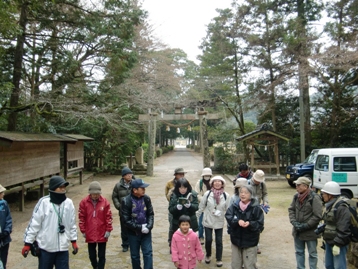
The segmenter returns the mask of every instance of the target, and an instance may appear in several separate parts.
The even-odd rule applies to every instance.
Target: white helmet
[[[337,182],[331,181],[330,181],[326,183],[325,184],[322,190],[320,191],[322,192],[333,195],[341,195],[341,191],[340,186]]]
[[[212,170],[209,168],[204,168],[202,171],[202,175],[200,176],[212,176]]]

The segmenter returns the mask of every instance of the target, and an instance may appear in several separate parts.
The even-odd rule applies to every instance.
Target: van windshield
[[[318,153],[318,150],[313,150],[315,151],[312,151],[310,155],[305,159],[304,163],[313,164],[315,163]]]

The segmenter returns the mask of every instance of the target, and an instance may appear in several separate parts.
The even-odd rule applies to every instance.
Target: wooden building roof
[[[275,136],[279,138],[284,140],[289,141],[289,138],[286,137],[272,130],[271,126],[270,126],[266,123],[264,123],[255,130],[251,132],[237,138],[235,139],[238,141],[243,141],[256,137],[263,135],[268,135]],[[265,140],[264,138],[261,140]]]
[[[94,139],[92,138],[81,135],[73,134],[62,134],[40,133],[36,134],[32,133],[10,132],[0,131],[0,145],[5,146],[10,146],[14,142],[61,142],[74,143],[78,141],[91,141]]]

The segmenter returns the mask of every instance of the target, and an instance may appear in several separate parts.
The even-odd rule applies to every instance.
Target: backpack
[[[210,189],[206,198],[205,208],[207,206],[207,202],[211,192],[211,191]],[[223,193],[225,201],[226,201],[227,197],[226,196],[225,190]]]
[[[347,206],[349,210],[351,215],[351,219],[350,228],[351,234],[350,238],[352,242],[358,242],[358,217],[356,205],[356,202],[349,199],[345,199],[337,202],[334,208],[334,216],[335,218],[337,208],[341,205]]]

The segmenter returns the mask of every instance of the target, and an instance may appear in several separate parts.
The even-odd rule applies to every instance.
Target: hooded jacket
[[[103,242],[107,242],[109,238],[105,238],[104,236],[106,232],[110,232],[113,230],[112,223],[112,214],[110,208],[110,204],[104,197],[100,196],[95,206],[89,194],[80,202],[79,207],[79,214],[78,212],[79,220],[79,226],[81,233],[85,233],[86,237],[86,243]]]
[[[191,228],[186,235],[182,234],[179,228],[173,235],[171,244],[172,262],[179,262],[179,268],[192,269],[196,268],[196,260],[204,260],[204,254],[198,237],[195,232],[193,232]]]

